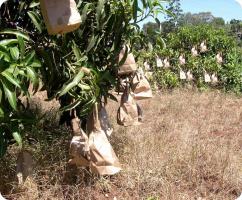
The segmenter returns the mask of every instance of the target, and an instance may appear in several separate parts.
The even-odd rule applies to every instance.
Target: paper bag
[[[144,63],[144,67],[146,71],[150,71],[151,69],[151,68],[148,62],[146,60]]]
[[[205,82],[208,82],[206,83],[211,82],[211,78],[209,74],[206,72],[204,72],[204,76]]]
[[[218,78],[216,74],[214,72],[211,76],[211,82],[214,84],[218,83]]]
[[[186,75],[184,71],[182,70],[180,70],[179,75],[180,75],[180,79],[183,80],[185,80],[186,79]]]
[[[133,54],[129,52],[129,49],[127,49],[127,53],[128,53],[123,65],[119,66],[118,73],[118,75],[123,75],[130,74],[136,71],[137,69],[137,65],[134,58]],[[120,63],[123,59],[125,55],[126,49],[126,47],[124,47],[121,51],[119,55],[119,61]]]
[[[218,64],[221,64],[223,61],[223,57],[222,59],[221,53],[218,53],[216,56],[216,60]]]
[[[139,100],[150,98],[152,98],[153,97],[152,92],[152,90],[148,81],[144,75],[140,73],[136,73],[132,81],[131,88],[134,95],[134,99]]]
[[[187,75],[187,79],[188,81],[192,81],[194,79],[193,76],[193,75],[190,70],[189,70],[186,75]]]
[[[82,130],[80,135],[73,136],[73,137],[70,144],[70,156],[73,157],[69,160],[69,164],[74,164],[78,166],[85,167],[89,166],[90,158],[90,152],[88,140],[88,137],[83,130]]]
[[[81,17],[77,9],[76,5],[75,0],[40,0],[40,5],[45,24],[46,24],[48,32],[50,35],[67,33],[75,30],[80,27],[81,21]]]
[[[200,51],[203,53],[207,51],[208,50],[206,44],[206,42],[204,40],[200,45]]]
[[[157,57],[156,60],[156,64],[158,68],[159,68],[163,67],[163,63],[160,57]]]
[[[185,59],[183,55],[180,55],[179,58],[179,64],[181,65],[185,65],[186,63]]]
[[[121,169],[119,161],[110,143],[109,142],[105,133],[102,129],[101,126],[98,116],[98,111],[97,104],[95,104],[94,109],[90,117],[90,119],[88,127],[91,131],[89,137],[90,159],[90,165],[89,165],[91,172],[92,172],[99,175],[112,175],[118,173]]]
[[[170,63],[168,58],[165,58],[163,62],[164,64],[164,68],[170,68]]]
[[[27,151],[23,150],[18,154],[17,161],[17,170],[16,168],[18,182],[19,184],[20,185],[24,183],[28,176],[32,175],[33,167],[33,159],[31,153]]]
[[[140,124],[138,118],[138,110],[137,105],[134,99],[130,93],[129,88],[130,87],[126,86],[125,90],[121,98],[121,101],[120,106],[118,110],[117,117],[117,123],[120,125],[127,126],[138,125]]]
[[[192,56],[194,57],[198,56],[198,52],[196,48],[197,47],[192,47],[191,52]]]
[[[110,123],[109,120],[108,115],[106,109],[102,104],[99,110],[99,117],[102,130],[106,133],[107,136],[111,136],[112,132],[113,132],[113,128],[112,128]]]

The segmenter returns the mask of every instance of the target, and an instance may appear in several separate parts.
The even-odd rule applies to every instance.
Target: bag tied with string
[[[119,65],[118,71],[118,75],[124,75],[131,74],[137,70],[137,65],[135,61],[135,59],[132,53],[128,52],[130,51],[128,47],[124,47],[121,51],[119,55],[119,63],[122,62],[124,63],[120,66]]]
[[[86,167],[89,166],[90,156],[88,138],[87,134],[82,130],[81,126],[81,122],[77,115],[76,116],[76,111],[74,111],[74,117],[71,121],[71,125],[74,137],[73,135],[73,137],[70,144],[70,153],[71,159],[69,160],[69,164],[74,164],[78,166]]]
[[[117,123],[120,125],[127,126],[138,125],[140,124],[139,119],[139,114],[137,104],[134,98],[133,97],[130,93],[130,89],[128,83],[122,96],[121,97],[121,101],[120,106],[117,113]]]
[[[101,105],[99,109],[98,115],[99,115],[100,122],[102,130],[106,133],[107,136],[111,136],[112,132],[113,132],[113,128],[112,128],[110,123],[109,120],[108,114],[104,105]]]
[[[121,169],[121,167],[118,159],[104,131],[101,126],[99,117],[98,112],[98,107],[96,103],[93,110],[93,111],[89,117],[87,125],[87,129],[90,134],[89,135],[89,140],[88,138],[89,143],[90,153],[90,161],[89,165],[91,172],[100,175],[112,175],[118,173]]]
[[[134,96],[134,99],[139,100],[141,100],[151,98],[153,97],[152,92],[151,86],[150,85],[143,72],[141,71],[138,72],[137,71],[132,81],[131,88],[133,92]]]

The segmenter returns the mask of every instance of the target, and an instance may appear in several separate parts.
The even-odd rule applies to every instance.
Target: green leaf
[[[138,0],[134,0],[133,5],[133,18],[135,23],[137,20],[137,18],[138,8],[139,10],[138,5]]]
[[[40,33],[42,33],[42,29],[39,17],[34,11],[29,11],[28,14],[31,19],[33,24],[34,24],[36,28],[39,32]]]
[[[8,82],[3,79],[1,81],[2,83],[5,95],[7,98],[9,102],[9,103],[14,110],[17,110],[17,102],[16,93]]]
[[[29,40],[30,38],[28,35],[21,32],[15,29],[5,29],[7,30],[0,31],[0,34],[6,34],[15,35],[17,38],[19,36],[25,39],[25,40]]]
[[[31,2],[29,7],[32,8],[39,6],[41,4],[38,2]]]
[[[74,41],[73,42],[72,48],[74,55],[75,53],[76,61],[79,61],[81,58],[81,54],[80,50]]]
[[[80,99],[79,97],[76,101],[62,108],[60,108],[61,113],[63,111],[68,111],[73,109],[79,105],[82,101],[81,97]]]
[[[11,48],[10,49],[10,53],[12,57],[14,60],[18,60],[19,58],[20,53],[18,47],[13,47]]]
[[[30,65],[30,63],[32,63],[35,55],[35,51],[32,51],[29,53],[28,54],[24,60],[24,61],[26,64],[26,66]]]
[[[86,52],[88,52],[94,47],[98,36],[92,35],[92,37],[90,41],[86,50]]]
[[[4,70],[1,74],[10,82],[14,85],[19,88],[21,88],[20,84],[18,79],[14,77],[13,76],[12,74],[5,70],[5,72]]]
[[[10,60],[10,55],[8,49],[1,45],[0,46],[0,56],[4,56],[5,60],[8,61]]]
[[[13,132],[12,135],[15,140],[18,144],[21,149],[23,144],[22,142],[22,138],[21,135],[17,132]]]
[[[24,41],[22,37],[19,36],[17,37],[20,49],[20,53],[21,59],[24,57],[25,51],[25,45]]]
[[[32,68],[27,66],[26,69],[27,69],[27,73],[28,77],[34,85],[34,86],[38,84],[39,80],[38,81],[38,76],[34,69],[32,69]]]
[[[1,45],[5,46],[14,44],[18,43],[18,40],[16,39],[5,39],[0,41],[0,45]]]
[[[0,118],[4,118],[4,112],[2,108],[0,106]]]
[[[83,78],[84,74],[81,70],[75,77],[72,82],[71,82],[68,84],[63,86],[60,92],[59,96],[63,96],[65,94],[70,90],[76,86],[77,86],[81,79]]]

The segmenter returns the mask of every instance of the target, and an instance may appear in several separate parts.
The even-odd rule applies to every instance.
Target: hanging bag
[[[104,105],[101,104],[100,108],[98,113],[99,117],[102,130],[104,131],[106,135],[110,137],[113,131],[113,128],[112,128],[110,123],[109,120],[108,114]]]
[[[118,173],[121,169],[121,167],[118,159],[111,145],[108,140],[104,130],[102,130],[100,122],[98,115],[98,109],[97,102],[94,107],[93,111],[90,117],[89,118],[87,130],[90,132],[89,137],[90,159],[90,165],[89,165],[91,172],[100,175],[112,175]]]
[[[141,100],[151,98],[153,97],[152,92],[151,86],[146,78],[143,73],[136,72],[136,73],[132,81],[131,87],[134,97],[134,99],[139,100]]]
[[[50,35],[61,34],[69,32],[76,30],[80,26],[81,22],[81,17],[77,9],[76,5],[75,0],[40,0],[40,4],[41,10],[44,20],[45,23],[47,27],[47,30]]]
[[[117,113],[117,122],[119,125],[126,126],[138,125],[140,124],[139,121],[138,110],[136,102],[132,95],[130,94],[130,90],[128,85],[126,85],[125,91],[121,97],[121,101],[120,106]]]
[[[119,65],[118,71],[118,75],[125,75],[134,73],[137,69],[137,65],[134,58],[133,54],[129,52],[129,51],[128,47],[124,47],[121,51],[119,55],[119,63],[122,62],[124,63],[120,66]],[[125,59],[125,55],[127,55],[126,57]]]

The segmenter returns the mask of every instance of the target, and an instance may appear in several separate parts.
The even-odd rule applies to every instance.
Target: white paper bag
[[[184,71],[182,70],[180,70],[179,75],[180,73],[180,78],[181,80],[185,80],[186,79],[186,75]]]
[[[211,76],[211,82],[213,83],[217,83],[218,82],[218,78],[216,74],[214,72]]]
[[[148,62],[146,60],[144,63],[144,67],[146,71],[150,71],[151,69],[151,68]]]
[[[77,9],[76,5],[75,0],[40,0],[41,11],[44,19],[44,21],[47,27],[48,32],[50,35],[67,33],[75,30],[80,27],[81,21],[81,17]]]
[[[185,56],[181,55],[179,57],[179,64],[181,65],[185,65],[186,62],[184,57]]]
[[[158,68],[159,68],[163,67],[163,63],[161,59],[162,58],[157,57],[156,60],[156,64]]]
[[[200,50],[202,53],[207,51],[207,47],[205,41],[203,41],[200,45]]]
[[[194,79],[193,76],[193,75],[190,70],[187,72],[187,80],[190,81]]]
[[[165,58],[163,62],[164,64],[164,68],[170,68],[170,63],[168,59],[169,58]]]
[[[210,75],[206,72],[204,72],[204,78],[206,83],[211,82],[211,79]]]
[[[223,61],[223,59],[220,53],[219,52],[216,56],[216,60],[218,64],[221,64]]]
[[[191,53],[193,57],[196,57],[198,55],[198,51],[197,51],[196,47],[194,47],[191,49]]]

